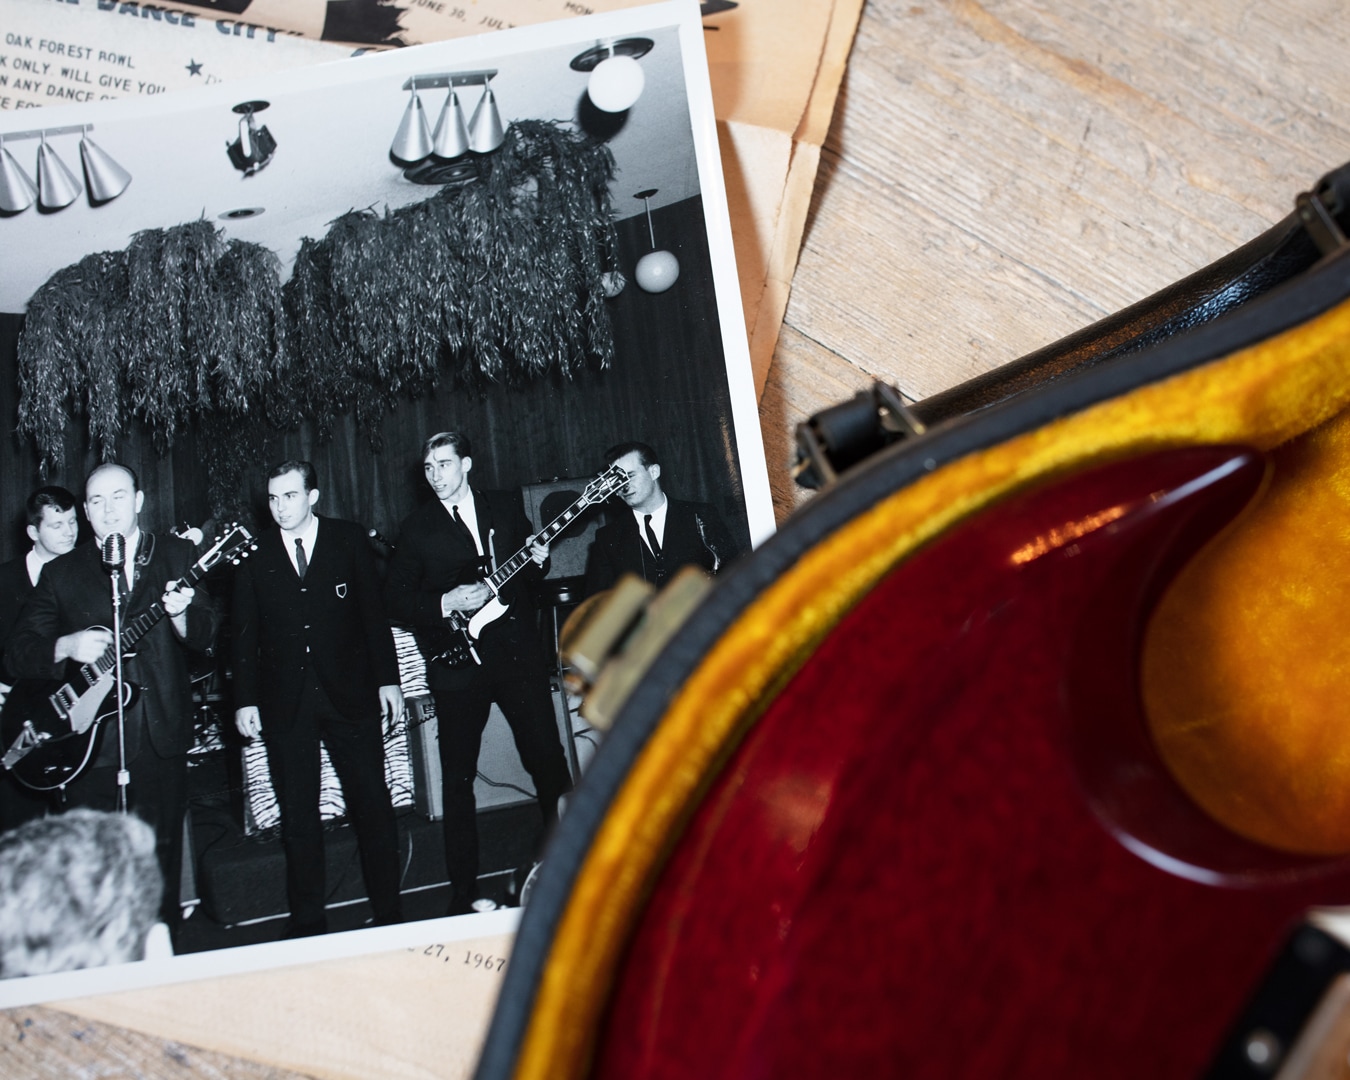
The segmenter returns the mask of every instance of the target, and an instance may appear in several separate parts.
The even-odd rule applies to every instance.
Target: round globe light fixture
[[[639,260],[635,268],[635,277],[640,287],[645,291],[651,293],[660,293],[669,289],[678,279],[680,267],[675,254],[665,250],[653,250]],[[652,196],[658,193],[658,189],[647,189],[636,193],[634,197],[643,201],[649,229],[649,236],[652,248],[656,248],[649,201]]]
[[[599,44],[574,58],[570,65],[572,69],[590,73],[587,88],[588,97],[595,108],[608,113],[625,112],[636,103],[645,86],[645,75],[638,60],[652,49],[654,43],[648,38],[628,38]]]
[[[672,287],[678,278],[680,269],[678,261],[674,254],[664,249],[650,252],[639,260],[635,268],[635,277],[640,287],[645,291],[651,293],[661,293]]]
[[[615,55],[604,60],[592,70],[588,83],[588,94],[593,104],[603,112],[614,113],[626,111],[636,103],[645,85],[645,75],[638,61],[629,56]]]

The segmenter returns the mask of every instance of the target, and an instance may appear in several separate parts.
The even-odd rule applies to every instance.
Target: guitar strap
[[[124,592],[124,596],[134,594],[142,579],[142,572],[152,558],[155,546],[155,535],[145,530],[141,530],[135,556],[132,562],[130,589]],[[121,582],[125,585],[125,575],[119,575]]]

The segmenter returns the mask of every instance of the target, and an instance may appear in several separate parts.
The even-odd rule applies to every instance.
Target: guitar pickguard
[[[117,714],[119,697],[115,694],[118,653],[111,644],[99,660],[85,664],[68,662],[67,680],[20,679],[11,689],[0,712],[0,765],[22,784],[34,790],[47,791],[66,786],[96,757],[106,719]],[[237,565],[257,547],[250,531],[234,522],[197,559],[190,570],[174,584],[192,587],[213,569],[226,561]],[[135,644],[167,614],[162,604],[157,603],[124,622],[119,646],[122,660],[133,658]],[[139,696],[140,688],[123,679],[120,697],[123,708],[131,708]],[[88,628],[107,631],[106,627]]]

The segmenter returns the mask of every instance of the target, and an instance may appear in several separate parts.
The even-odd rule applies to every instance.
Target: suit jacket
[[[12,682],[3,661],[4,649],[17,624],[24,607],[34,590],[27,568],[26,554],[0,565],[0,680]]]
[[[613,586],[624,573],[630,572],[658,586],[663,585],[674,572],[686,565],[696,565],[710,573],[724,568],[739,553],[718,513],[710,504],[677,500],[669,498],[661,558],[654,557],[642,536],[632,510],[625,504],[613,503],[606,508],[607,523],[598,529],[588,552],[583,593],[588,596]]]
[[[213,645],[219,615],[206,590],[199,586],[187,611],[187,636],[180,640],[167,617],[161,618],[137,641],[134,657],[127,659],[124,668],[127,679],[143,688],[139,705],[128,713],[128,755],[133,758],[139,749],[142,726],[161,758],[184,754],[193,744],[193,710],[187,648],[205,652]],[[34,678],[64,678],[64,664],[53,664],[55,644],[58,637],[99,624],[111,628],[113,617],[109,577],[103,570],[99,545],[92,539],[46,564],[6,649],[6,664],[16,676]],[[167,583],[185,575],[193,564],[193,544],[171,535],[156,535],[142,530],[135,561],[135,584],[123,606],[123,627],[158,604]]]
[[[284,545],[279,528],[262,535],[254,556],[236,569],[232,609],[234,694],[235,707],[258,706],[264,730],[285,731],[294,723],[307,668],[312,668],[334,706],[352,721],[377,720],[380,714],[378,687],[399,684],[399,671],[392,633],[382,602],[375,564],[364,528],[352,522],[320,516],[313,551],[302,583]]]
[[[480,560],[470,538],[438,500],[432,500],[413,512],[402,524],[398,543],[390,563],[385,595],[391,618],[416,630],[442,627],[441,594],[454,587],[486,576],[476,568]],[[498,563],[504,563],[523,547],[532,530],[518,492],[474,491],[479,531],[485,553],[495,551]],[[512,641],[519,645],[530,628],[521,611],[528,581],[541,579],[546,569],[528,561],[502,591],[502,601],[512,603],[508,614],[485,626],[480,641],[490,653]],[[439,666],[430,664],[429,676],[437,677]]]

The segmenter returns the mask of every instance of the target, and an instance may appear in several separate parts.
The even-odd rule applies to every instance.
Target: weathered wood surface
[[[0,1011],[0,1076],[16,1080],[233,1080],[298,1080],[303,1074],[90,1020],[46,1007],[30,1007]]]
[[[784,328],[760,410],[779,513],[801,500],[784,472],[792,425],[810,412],[881,377],[919,398],[987,370],[1135,301],[1224,254],[1291,211],[1293,196],[1350,154],[1350,69],[1343,61],[1349,31],[1339,6],[1322,0],[1301,0],[1278,6],[1210,0],[1187,4],[1157,0],[1081,3],[1076,0],[871,0],[864,12],[822,164]]]
[[[1289,212],[1294,194],[1350,155],[1350,26],[1331,0],[1292,0],[1279,6],[1226,0],[1090,2],[1079,0],[870,0],[862,20],[822,164],[786,319],[761,406],[765,442],[780,517],[803,498],[787,479],[792,425],[880,377],[918,398],[1002,363],[1146,295],[1223,254]],[[299,1076],[99,1025],[47,1008],[6,1012],[0,1072],[9,1077]]]

